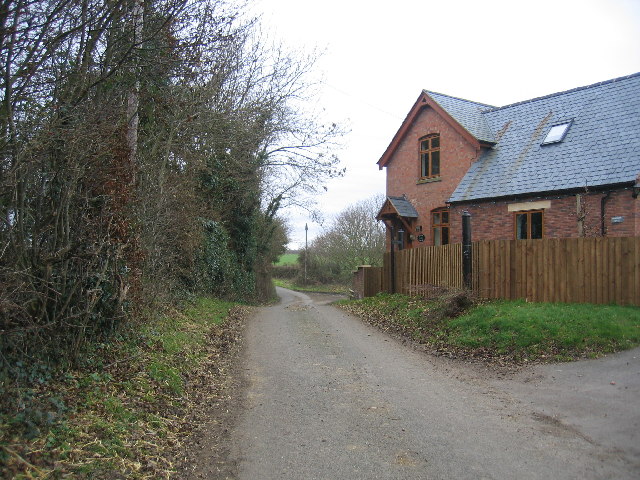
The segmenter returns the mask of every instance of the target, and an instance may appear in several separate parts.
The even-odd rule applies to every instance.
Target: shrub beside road
[[[1,385],[4,402],[14,403],[5,407],[0,417],[0,478],[24,479],[65,478],[169,478],[179,465],[184,442],[195,429],[208,419],[211,410],[228,396],[225,390],[231,380],[229,363],[238,350],[240,333],[248,308],[234,303],[208,298],[201,298],[182,310],[173,310],[137,327],[122,332],[117,339],[85,352],[82,365],[57,372],[40,373],[29,386]]]

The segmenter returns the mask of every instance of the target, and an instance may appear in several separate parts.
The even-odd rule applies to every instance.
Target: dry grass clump
[[[31,387],[30,396],[42,400],[17,406],[22,411],[5,412],[0,419],[0,476],[9,479],[59,478],[148,479],[172,478],[183,457],[182,451],[191,434],[207,420],[211,410],[227,399],[232,359],[239,349],[244,321],[249,311],[247,307],[211,300],[204,300],[182,312],[174,311],[127,338],[98,349],[84,368],[66,372],[56,379]],[[51,405],[49,421],[35,421],[35,413]]]

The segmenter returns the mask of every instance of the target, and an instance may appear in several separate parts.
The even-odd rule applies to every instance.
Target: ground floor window
[[[449,244],[449,212],[447,208],[432,210],[432,225],[434,245],[442,245]]]
[[[515,235],[516,239],[538,239],[543,238],[543,221],[544,219],[543,210],[537,210],[533,211],[515,212]]]

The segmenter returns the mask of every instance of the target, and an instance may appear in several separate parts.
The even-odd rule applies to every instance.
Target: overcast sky
[[[352,132],[344,139],[345,147],[339,154],[348,175],[328,184],[328,192],[319,199],[328,222],[346,206],[385,191],[385,171],[379,171],[376,164],[411,107],[423,89],[496,106],[501,106],[630,74],[640,72],[640,0],[392,0],[380,1],[340,0],[256,0],[251,4],[254,14],[261,15],[262,23],[271,35],[293,49],[310,52],[316,48],[325,52],[316,66],[324,79],[320,102],[329,120],[346,124]],[[323,229],[303,212],[286,212],[291,225],[292,248],[303,247],[305,239],[304,224],[309,223],[309,242]]]

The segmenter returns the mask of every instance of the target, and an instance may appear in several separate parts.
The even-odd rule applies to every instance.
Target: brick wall
[[[353,273],[352,282],[353,299],[360,299],[364,298],[364,274],[365,276],[364,266],[359,266]]]
[[[451,243],[461,242],[461,214],[466,209],[472,216],[472,236],[474,241],[485,240],[509,240],[515,238],[515,212],[509,212],[509,205],[525,205],[529,203],[535,207],[539,201],[550,201],[548,208],[544,208],[544,238],[563,238],[579,236],[577,203],[576,194],[571,195],[544,197],[533,197],[529,199],[513,201],[486,202],[464,205],[457,205],[451,209]],[[607,236],[616,237],[640,235],[640,211],[638,207],[638,199],[633,199],[630,189],[623,189],[609,193],[605,201],[605,227]],[[584,215],[584,235],[590,237],[601,235],[601,205],[606,193],[597,192],[595,193],[581,193],[582,211]],[[611,222],[613,217],[622,217],[622,221],[618,223]]]
[[[631,236],[640,235],[640,217],[638,207],[638,199],[632,197],[632,191],[630,189],[618,191],[613,193],[606,203],[605,209],[606,223],[607,236]],[[611,218],[616,216],[622,217],[621,223],[613,223]]]
[[[424,243],[412,242],[413,246],[433,244],[431,225],[431,210],[446,206],[445,202],[455,189],[473,161],[477,158],[479,152],[444,119],[429,107],[425,107],[415,118],[403,140],[398,146],[386,167],[387,195],[400,196],[404,194],[417,210],[419,216],[413,225],[423,227],[421,232],[426,238]],[[419,152],[419,139],[430,134],[440,134],[440,176],[438,180],[420,184],[421,166]],[[408,232],[415,235],[419,232]]]

